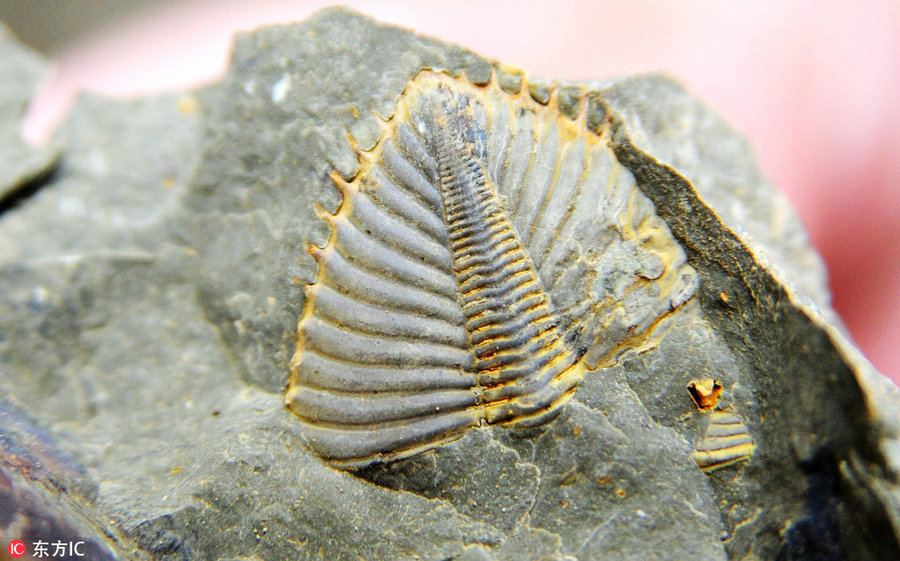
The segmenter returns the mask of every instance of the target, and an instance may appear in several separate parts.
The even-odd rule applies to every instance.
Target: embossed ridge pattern
[[[755,449],[755,443],[751,435],[739,416],[731,411],[721,410],[711,412],[708,428],[702,439],[695,445],[694,458],[700,468],[707,473],[741,462],[749,460]]]
[[[581,92],[562,101],[555,88],[546,100],[534,95],[519,76],[518,87],[494,78],[482,87],[440,72],[424,71],[408,84],[394,116],[383,124],[382,138],[372,150],[359,152],[361,172],[349,183],[331,174],[344,199],[336,214],[317,209],[332,231],[326,246],[308,248],[319,264],[318,279],[307,287],[306,307],[299,324],[286,401],[303,423],[309,447],[337,466],[355,467],[407,457],[460,436],[466,429],[489,424],[521,425],[547,422],[572,394],[586,371],[610,365],[624,352],[653,345],[664,330],[658,327],[671,312],[690,301],[696,289],[696,276],[663,222],[609,150],[601,104]],[[616,252],[629,256],[624,267]]]

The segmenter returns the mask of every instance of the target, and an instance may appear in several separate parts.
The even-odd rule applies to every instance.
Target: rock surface
[[[67,148],[58,172],[48,176],[0,160],[0,196],[36,181],[0,218],[0,394],[10,399],[3,411],[0,468],[18,497],[63,495],[68,506],[47,515],[78,529],[91,520],[111,558],[196,559],[403,559],[512,560],[535,559],[890,559],[900,555],[899,393],[846,342],[829,309],[822,267],[784,200],[758,175],[744,141],[678,86],[661,77],[644,77],[593,83],[613,111],[615,152],[666,221],[700,277],[700,293],[691,315],[675,316],[665,337],[652,352],[625,354],[616,366],[588,375],[558,419],[530,430],[479,429],[429,454],[353,473],[330,468],[303,445],[298,420],[284,408],[282,396],[306,283],[317,269],[304,244],[324,242],[328,230],[313,211],[315,201],[333,211],[341,201],[328,173],[352,177],[359,166],[347,134],[364,150],[379,139],[378,117],[389,118],[406,83],[423,68],[443,69],[485,82],[495,64],[462,49],[381,25],[351,12],[330,9],[299,25],[268,28],[237,37],[230,72],[221,83],[201,91],[129,102],[83,97],[59,136]],[[690,457],[702,420],[685,389],[691,379],[720,378],[726,390],[721,403],[739,410],[758,446],[749,463],[705,474]],[[4,38],[1,72],[40,76],[41,63]],[[45,476],[21,467],[28,454],[60,459]],[[21,110],[24,89],[1,92],[4,116]],[[1,154],[25,148],[6,133]],[[31,169],[48,170],[53,158],[42,152]],[[37,452],[32,434],[48,434]]]
[[[0,144],[4,148],[0,154],[0,213],[15,204],[17,197],[26,196],[53,171],[59,152],[54,148],[37,149],[27,146],[19,137],[19,122],[38,83],[46,71],[47,65],[37,54],[18,44],[7,28],[0,23],[0,51],[4,54],[0,62],[0,75],[3,79],[0,83]]]

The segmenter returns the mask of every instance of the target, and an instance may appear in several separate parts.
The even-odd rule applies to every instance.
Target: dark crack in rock
[[[483,561],[633,559],[891,559],[900,555],[899,393],[847,342],[829,306],[820,263],[783,198],[760,177],[744,140],[706,108],[665,77],[637,77],[585,84],[600,92],[612,123],[612,149],[698,273],[698,296],[662,320],[655,344],[617,354],[607,367],[588,374],[555,421],[533,429],[480,428],[418,457],[354,472],[333,470],[306,447],[298,420],[282,405],[305,284],[315,278],[316,265],[305,250],[307,241],[321,245],[329,233],[312,204],[334,211],[342,201],[328,174],[352,178],[360,168],[349,137],[363,150],[373,146],[409,80],[426,67],[485,84],[495,71],[505,92],[522,86],[520,73],[456,47],[375,22],[347,10],[327,10],[298,25],[266,28],[237,37],[229,73],[221,83],[196,92],[124,102],[84,96],[56,140],[67,149],[55,174],[53,152],[25,148],[13,132],[43,63],[4,35],[0,71],[1,106],[0,220],[0,398],[0,494],[4,512],[26,512],[24,520],[52,520],[61,534],[90,536],[109,559],[409,559]],[[686,391],[690,381],[709,378],[724,386],[717,406],[743,420],[756,445],[748,461],[704,474],[692,458],[693,448],[710,423]],[[530,95],[549,100],[554,82],[533,80]]]

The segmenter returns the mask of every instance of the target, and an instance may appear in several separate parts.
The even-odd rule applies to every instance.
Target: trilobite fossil
[[[309,446],[336,466],[355,467],[407,457],[458,437],[472,427],[494,424],[510,426],[548,422],[572,394],[586,372],[611,365],[623,351],[653,344],[664,318],[690,300],[696,290],[696,275],[666,226],[611,152],[602,101],[578,88],[536,88],[517,75],[503,75],[482,86],[438,71],[423,70],[408,84],[374,149],[358,152],[362,170],[349,183],[331,174],[344,199],[336,214],[318,210],[332,232],[325,247],[309,246],[319,266],[317,280],[307,287],[305,309],[299,323],[286,401],[303,423]]]

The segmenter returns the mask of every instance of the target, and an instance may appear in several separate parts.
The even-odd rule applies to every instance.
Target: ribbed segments
[[[710,416],[710,422],[706,435],[695,447],[694,458],[701,469],[708,472],[732,465],[738,462],[749,460],[755,449],[755,443],[747,428],[738,416],[728,411],[718,410],[712,412]]]
[[[469,342],[490,422],[515,420],[515,417],[533,415],[555,404],[556,400],[572,386],[550,383],[557,377],[567,378],[567,373],[577,368],[577,357],[566,346],[559,335],[549,302],[535,268],[490,182],[486,178],[483,166],[488,164],[475,156],[476,132],[467,129],[474,125],[464,106],[454,97],[434,104],[445,111],[435,119],[443,125],[432,128],[434,137],[429,139],[438,164],[445,220]]]
[[[353,184],[340,184],[345,202],[339,214],[323,216],[333,232],[327,247],[311,249],[320,266],[319,279],[307,289],[307,308],[298,328],[298,346],[292,362],[292,374],[286,398],[290,407],[306,424],[305,435],[310,446],[333,463],[350,467],[403,457],[434,446],[483,421],[483,410],[461,310],[438,186],[433,161],[407,125],[400,141],[385,140],[380,155]]]
[[[523,149],[510,134],[490,145],[505,155],[487,154],[488,122],[478,96],[466,94],[439,79],[413,92],[380,145],[379,158],[368,163],[353,184],[340,184],[346,203],[338,214],[324,216],[334,234],[326,248],[311,249],[321,268],[318,281],[307,289],[307,308],[300,323],[287,398],[289,405],[305,423],[309,446],[336,465],[358,466],[405,457],[433,447],[486,422],[534,424],[552,417],[581,378],[584,369],[579,357],[560,336],[550,302],[526,247],[484,170],[502,171],[510,150],[531,149],[532,135]],[[511,162],[505,175],[519,177],[532,167]],[[509,123],[503,103],[496,122]]]

